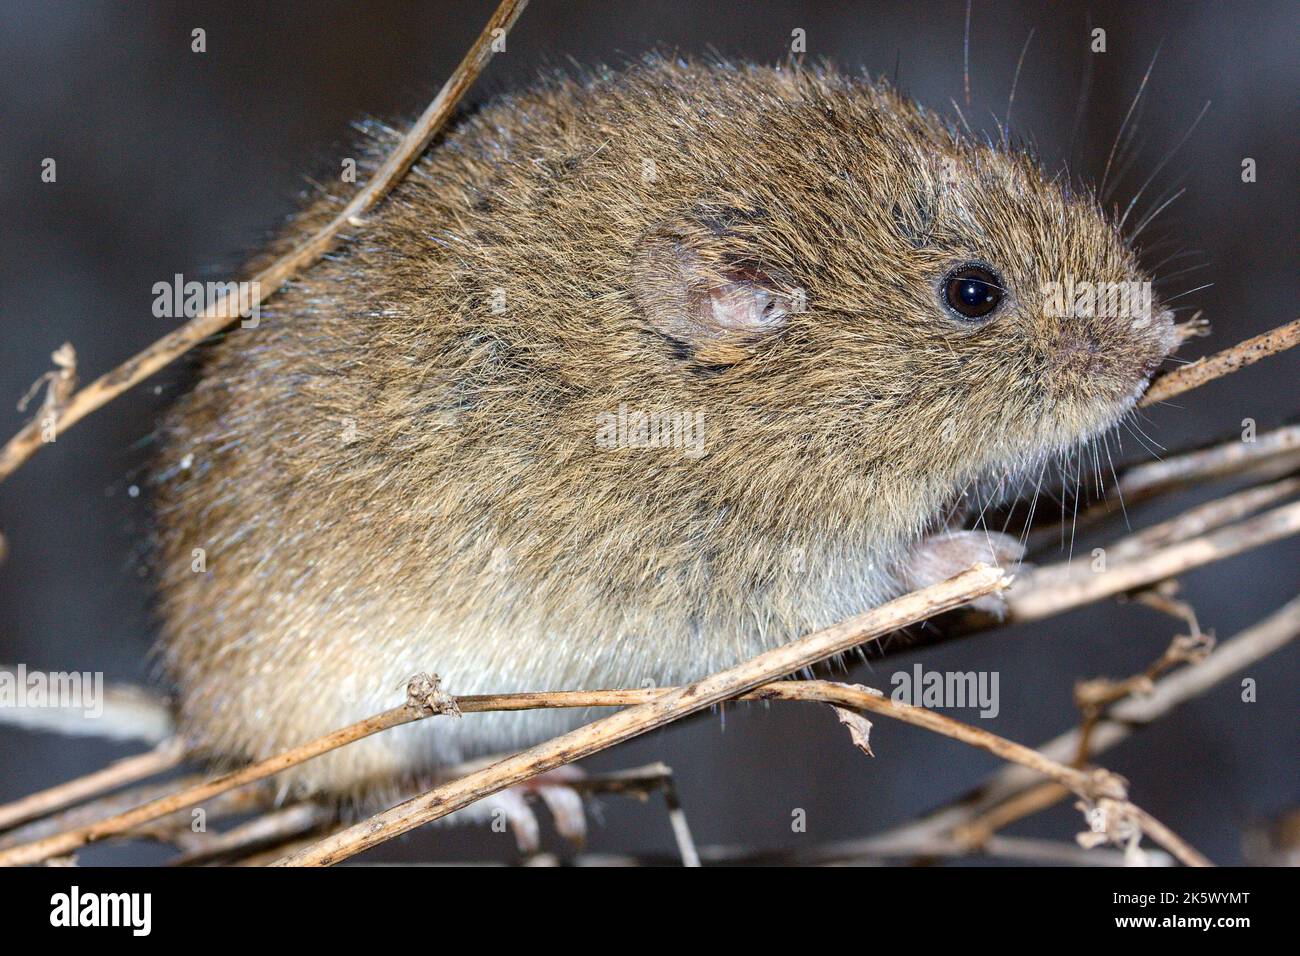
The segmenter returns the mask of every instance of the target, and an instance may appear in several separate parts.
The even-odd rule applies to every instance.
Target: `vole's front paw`
[[[1021,561],[1025,550],[1017,539],[1005,534],[980,530],[944,531],[923,539],[914,546],[903,569],[905,582],[910,589],[922,588],[948,579],[977,563],[991,564],[1009,571]],[[1005,601],[1002,591],[975,599],[969,606],[1001,618],[1005,612]]]

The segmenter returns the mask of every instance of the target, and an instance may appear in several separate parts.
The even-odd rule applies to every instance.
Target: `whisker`
[[[1094,436],[1090,441],[1089,444],[1092,455],[1095,500],[1100,500],[1104,495],[1103,478],[1101,469],[1098,436]]]
[[[974,137],[973,132],[965,116],[956,100],[955,99],[950,101],[962,124],[968,137]]]
[[[1151,272],[1157,272],[1164,266],[1170,263],[1189,256],[1200,254],[1200,250],[1195,250],[1185,249],[1169,256],[1157,263],[1152,268]]]
[[[1070,534],[1069,549],[1067,555],[1067,567],[1072,560],[1073,551],[1077,530],[1078,510],[1082,489],[1081,473],[1082,469],[1082,456],[1076,453],[1074,457],[1076,462],[1076,473],[1075,477],[1076,483]]]
[[[1166,304],[1177,299],[1190,294],[1212,287],[1215,283],[1211,282],[1202,285],[1165,299]]]
[[[1210,267],[1210,262],[1201,263],[1158,277],[1154,281],[1158,283],[1167,281],[1181,276],[1196,271]]]
[[[1208,110],[1212,102],[1207,100],[1196,118],[1175,146],[1156,167],[1142,186],[1131,200],[1119,222],[1119,228],[1122,229],[1130,213],[1141,196],[1163,168],[1188,139]]]
[[[1023,532],[1020,541],[1021,546],[1024,547],[1028,540],[1029,533],[1032,526],[1032,522],[1042,488],[1042,479],[1047,466],[1047,460],[1045,457],[1043,463],[1040,467],[1036,481],[1034,494],[1032,499],[1030,505]]]
[[[1075,144],[1078,132],[1082,124],[1082,119],[1086,112],[1086,108],[1090,100],[1096,57],[1089,54],[1086,58],[1085,73],[1079,102],[1073,119],[1065,155],[1073,158]],[[1092,16],[1088,12],[1086,19],[1086,34],[1090,36],[1092,32]]]
[[[1185,187],[1178,190],[1176,193],[1163,203],[1156,207],[1154,211],[1150,213],[1138,224],[1133,233],[1127,240],[1131,244],[1162,211],[1187,192]]]
[[[1102,193],[1104,199],[1107,180],[1116,149],[1134,111],[1143,94],[1160,51],[1160,45],[1158,45],[1140,83],[1138,90],[1127,112],[1110,150],[1099,189]],[[968,18],[969,16],[969,1],[968,3]]]
[[[965,23],[963,47],[964,82],[965,100],[967,108],[971,106],[970,61],[969,53],[970,49],[971,16],[972,0],[967,0],[965,15]]]
[[[1113,480],[1121,506],[1121,510],[1125,523],[1126,530],[1131,532],[1132,528],[1122,494],[1122,489],[1110,450],[1109,441],[1109,432],[1104,437],[1104,442],[1107,459],[1110,467]]]
[[[1124,425],[1139,441],[1150,455],[1157,460],[1164,460],[1158,451],[1164,449],[1148,437],[1135,422],[1135,418],[1128,416],[1123,421]]]
[[[1010,89],[1007,106],[1003,142],[1004,148],[1008,145],[1005,132],[1010,130],[1012,109],[1019,77],[1028,48],[1035,32],[1035,28],[1031,28],[1020,53]]]

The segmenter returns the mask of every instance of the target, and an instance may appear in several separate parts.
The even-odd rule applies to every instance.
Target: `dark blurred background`
[[[3,325],[0,429],[6,438],[24,422],[13,406],[64,340],[74,342],[86,382],[175,327],[151,314],[152,284],[181,272],[188,278],[225,279],[290,211],[309,174],[335,175],[358,116],[408,117],[422,110],[491,14],[491,2],[83,3],[5,0],[0,10],[0,321]],[[1204,310],[1215,331],[1184,354],[1202,355],[1295,317],[1297,6],[1282,0],[1255,4],[974,2],[970,34],[971,124],[990,131],[1004,114],[1017,60],[1032,29],[1011,118],[1015,132],[1035,143],[1048,167],[1067,159],[1076,174],[1095,181],[1151,57],[1160,50],[1138,118],[1138,155],[1115,197],[1125,203],[1212,100],[1204,119],[1146,192],[1147,200],[1180,183],[1188,190],[1148,231],[1148,265],[1178,251],[1204,267],[1163,288],[1167,296],[1213,282],[1173,303]],[[0,572],[0,661],[36,669],[104,671],[109,681],[151,681],[149,585],[140,550],[149,502],[140,494],[155,418],[188,379],[178,366],[139,386],[49,445],[0,488],[0,522],[10,553]],[[738,705],[634,742],[587,763],[602,770],[662,759],[671,764],[698,841],[774,848],[868,834],[955,797],[998,762],[972,749],[905,726],[877,720],[874,760],[857,753],[827,709],[785,705],[768,709]],[[788,54],[792,29],[806,30],[808,54],[893,77],[917,101],[945,112],[963,98],[964,3],[533,2],[468,101],[527,83],[542,66],[622,60],[653,48],[777,61]],[[1300,655],[1293,646],[1251,669],[1260,699],[1245,705],[1234,678],[1101,759],[1133,781],[1133,798],[1218,862],[1240,862],[1242,830],[1296,805]],[[1079,677],[1130,675],[1157,657],[1179,625],[1143,607],[1106,603],[1048,621],[892,657],[852,676],[887,688],[895,668],[999,671],[1002,713],[982,726],[1031,745],[1073,725],[1072,687]],[[1142,427],[1166,449],[1237,433],[1248,416],[1264,430],[1296,414],[1300,365],[1292,352],[1150,412]],[[1226,638],[1297,593],[1299,547],[1292,539],[1187,575],[1183,583],[1205,626]],[[0,728],[0,802],[60,782],[140,748]],[[672,838],[661,806],[608,798],[593,824],[592,849],[609,852],[670,850]],[[420,830],[368,859],[513,859],[511,839],[479,829]],[[1066,840],[1083,827],[1068,803],[1016,825],[1010,832]],[[155,847],[91,849],[85,862],[156,861],[167,855]],[[1201,492],[1130,514],[1138,526],[1204,499]],[[1089,25],[1106,29],[1107,52],[1089,53]],[[57,183],[40,182],[42,158],[57,159]],[[1091,68],[1093,93],[1075,126],[1080,94]],[[807,811],[807,834],[791,833],[792,809]],[[1256,159],[1258,182],[1241,182],[1242,158]],[[190,52],[193,28],[206,29],[207,52]],[[1127,460],[1150,457],[1124,433]]]

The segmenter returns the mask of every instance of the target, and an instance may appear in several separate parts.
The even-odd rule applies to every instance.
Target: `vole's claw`
[[[535,796],[546,806],[551,815],[557,832],[567,840],[579,846],[585,843],[587,832],[585,810],[581,793],[570,785],[573,781],[585,778],[585,774],[576,767],[563,766],[495,794],[494,804],[503,814],[515,837],[520,852],[527,855],[537,852],[540,845],[540,825],[528,797]]]
[[[563,785],[542,785],[537,788],[537,794],[547,807],[552,816],[557,831],[561,836],[580,847],[585,843],[587,832],[585,810],[581,793],[572,787]]]
[[[519,852],[526,856],[537,852],[540,846],[540,826],[532,808],[521,792],[517,788],[511,787],[497,793],[493,799],[493,809],[502,813],[508,826],[514,835]]]

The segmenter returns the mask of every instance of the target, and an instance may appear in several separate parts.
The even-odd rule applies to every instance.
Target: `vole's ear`
[[[750,355],[757,344],[784,329],[796,302],[789,281],[741,255],[730,236],[700,222],[686,222],[657,228],[641,238],[632,263],[632,289],[646,322],[654,330],[689,349],[695,359],[707,364],[732,365]]]

